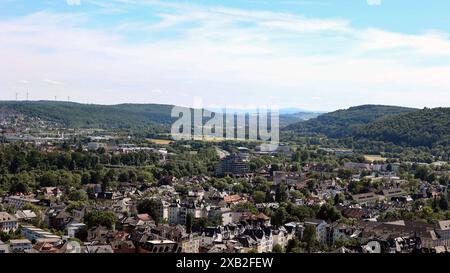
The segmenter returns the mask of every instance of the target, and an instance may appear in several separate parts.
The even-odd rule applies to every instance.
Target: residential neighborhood
[[[360,163],[347,160],[355,156],[350,153],[337,157],[345,164],[334,167],[305,159],[300,165],[279,154],[260,154],[257,149],[238,147],[237,152],[215,160],[211,171],[204,174],[186,176],[164,175],[157,179],[151,174],[139,181],[126,164],[106,164],[108,170],[103,175],[119,182],[111,184],[108,178],[93,184],[92,177],[78,187],[40,182],[43,186],[24,191],[4,192],[1,198],[0,227],[1,238],[0,251],[4,253],[72,253],[74,241],[78,246],[77,251],[84,253],[266,253],[283,252],[358,253],[439,253],[450,251],[450,226],[446,184],[421,179],[404,172],[409,168],[427,168],[428,176],[432,175],[438,182],[448,178],[448,165],[438,166],[407,162],[389,163]],[[127,156],[140,154],[161,166],[168,166],[176,160],[178,154],[165,152],[173,147],[153,145],[131,150],[135,145],[126,145],[128,149],[118,149],[105,142],[96,148],[89,142],[83,154]],[[294,158],[305,151],[291,146]],[[182,146],[192,154],[191,144]],[[424,218],[413,217],[414,212]],[[331,156],[318,150],[324,156]]]

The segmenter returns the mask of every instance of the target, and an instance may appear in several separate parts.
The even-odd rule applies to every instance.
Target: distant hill
[[[450,108],[437,108],[433,109],[424,109],[393,116],[384,117],[373,122],[358,129],[355,135],[355,139],[365,139],[382,141],[404,146],[421,146],[432,147],[436,145],[441,145],[446,146],[450,145]]]
[[[148,104],[129,104],[107,105],[84,104],[69,102],[41,101],[31,101],[27,102],[21,101],[4,101],[0,103],[0,110],[7,110],[22,114],[31,117],[36,117],[42,120],[56,123],[66,127],[75,128],[127,128],[165,126],[172,124],[174,120],[171,116],[171,111],[174,105]],[[280,125],[283,126],[312,118],[317,117],[320,113],[306,112],[290,114],[280,114]]]
[[[355,106],[345,110],[340,110],[333,112],[324,114],[312,119],[290,125],[285,128],[286,131],[290,131],[302,135],[322,135],[333,138],[339,138],[353,135],[359,127],[366,125],[381,118],[410,112],[416,109],[395,106],[373,105]]]
[[[134,104],[108,105],[83,104],[68,102],[40,101],[20,102],[4,101],[0,103],[0,109],[12,111],[31,117],[36,117],[46,121],[54,122],[63,126],[73,128],[79,128],[83,127],[90,128],[124,128],[151,127],[170,124],[172,121],[170,114],[173,106],[169,105],[151,104]]]
[[[284,127],[292,124],[318,117],[321,113],[312,112],[308,112],[288,113],[284,113],[280,112],[280,127]]]

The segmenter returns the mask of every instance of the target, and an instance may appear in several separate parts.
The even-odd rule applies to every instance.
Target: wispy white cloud
[[[0,22],[0,59],[9,66],[0,71],[0,86],[11,86],[26,77],[33,92],[41,94],[42,98],[53,98],[55,92],[79,101],[104,103],[131,102],[157,102],[187,104],[187,97],[199,96],[205,98],[205,103],[222,105],[236,103],[277,104],[324,110],[364,103],[384,103],[417,106],[450,104],[450,62],[441,61],[438,65],[411,64],[412,59],[431,63],[450,54],[450,44],[447,34],[431,31],[420,34],[406,34],[372,28],[362,29],[354,27],[351,22],[342,18],[312,18],[286,13],[244,10],[221,7],[210,7],[143,0],[138,4],[161,7],[155,14],[160,19],[130,21],[102,29],[88,28],[89,14],[74,13],[66,14],[39,12],[14,20]],[[117,0],[99,8],[121,8],[125,4],[136,2],[132,0]],[[64,84],[51,87],[41,79],[55,79]],[[13,95],[2,92],[0,99],[10,99]],[[137,41],[130,37],[130,33],[140,37]],[[424,90],[434,90],[423,97]],[[176,33],[168,37],[164,33]]]
[[[71,6],[77,6],[81,5],[81,0],[66,0],[66,3]]]
[[[366,0],[368,5],[371,6],[380,6],[382,4],[382,0]]]
[[[43,82],[53,85],[64,85],[64,83],[57,81],[48,79],[44,79]]]

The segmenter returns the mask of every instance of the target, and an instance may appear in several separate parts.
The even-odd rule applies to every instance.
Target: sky
[[[199,102],[206,106],[251,108],[263,105],[319,111],[329,111],[365,104],[401,105],[420,108],[429,107],[450,106],[450,1],[434,0],[226,0],[169,1],[146,0],[0,0],[0,100],[50,100],[69,100],[84,103],[112,104],[123,103],[160,103],[193,106]]]

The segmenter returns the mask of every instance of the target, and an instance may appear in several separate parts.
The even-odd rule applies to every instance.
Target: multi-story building
[[[41,229],[30,225],[31,226],[22,226],[22,235],[26,238],[31,241],[43,241],[47,242],[52,241],[56,242],[62,239],[60,238],[62,237],[53,234],[50,232],[45,231]]]
[[[4,202],[7,206],[15,208],[15,209],[19,210],[23,209],[24,206],[29,205],[35,205],[39,203],[39,200],[36,199],[31,196],[9,196],[4,199]]]
[[[200,246],[202,238],[199,236],[191,234],[189,234],[181,239],[181,252],[184,253],[199,253]]]
[[[304,223],[305,227],[309,225],[315,227],[317,239],[317,241],[321,244],[325,245],[327,242],[327,224],[325,221],[318,219],[305,219]]]
[[[248,174],[250,170],[248,164],[248,155],[240,153],[238,154],[234,154],[222,159],[216,167],[216,175],[220,176],[231,175],[243,175]]]
[[[6,212],[0,212],[0,231],[7,233],[11,231],[15,231],[18,227],[18,221],[16,217]]]
[[[24,251],[32,248],[32,244],[30,240],[26,239],[19,239],[15,240],[10,240],[10,248],[11,252],[15,253],[20,252],[24,252]]]
[[[178,202],[175,202],[168,206],[168,222],[170,225],[174,225],[179,224],[184,225],[186,222],[187,215],[190,214],[195,218],[201,218],[202,216],[202,208],[203,206],[195,202],[182,203]]]
[[[161,218],[162,219],[168,222],[169,222],[169,210],[170,204],[167,202],[163,200],[160,200],[159,203],[159,214]]]
[[[9,246],[4,243],[5,242],[0,241],[0,254],[8,253],[10,252],[9,250]]]

